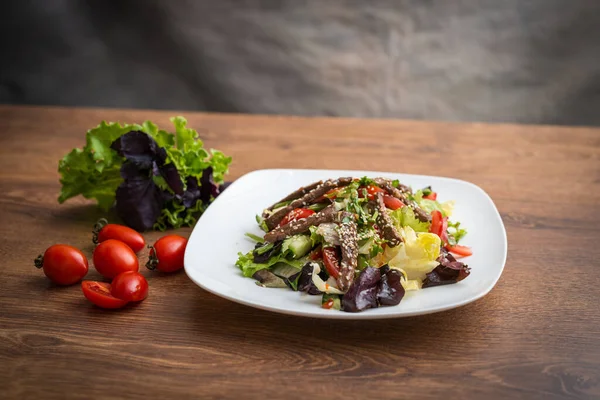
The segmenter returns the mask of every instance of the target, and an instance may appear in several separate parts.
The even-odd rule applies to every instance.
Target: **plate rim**
[[[188,261],[192,250],[187,246],[184,256],[184,270],[189,279],[197,285],[208,292],[233,302],[255,308],[280,314],[298,316],[309,318],[345,320],[364,320],[404,318],[441,312],[460,307],[476,301],[487,295],[497,284],[504,271],[508,254],[508,241],[506,229],[500,213],[494,201],[484,189],[474,183],[461,179],[442,176],[400,173],[402,172],[359,170],[348,169],[340,170],[336,169],[300,168],[268,168],[255,170],[245,173],[231,183],[230,187],[252,175],[267,172],[312,172],[319,171],[331,173],[336,172],[354,173],[353,175],[364,175],[391,174],[409,176],[421,179],[433,178],[450,182],[456,182],[470,186],[481,193],[493,207],[494,215],[501,227],[503,252],[501,265],[495,278],[485,289],[472,296],[453,303],[449,305],[421,311],[413,311],[400,314],[373,314],[368,312],[350,313],[340,312],[328,314],[314,313],[276,308],[250,300],[233,296],[214,290],[193,277]],[[200,216],[189,237],[190,242],[202,217]],[[219,201],[218,196],[211,205]],[[209,281],[214,279],[208,276]]]

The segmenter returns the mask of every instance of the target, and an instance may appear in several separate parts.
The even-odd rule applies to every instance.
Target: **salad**
[[[471,249],[458,243],[467,234],[458,221],[450,221],[454,201],[438,202],[436,193],[429,187],[415,191],[398,181],[384,178],[364,178],[341,177],[313,183],[300,188],[266,209],[257,218],[257,223],[265,233],[262,237],[248,233],[247,236],[256,242],[255,249],[245,254],[239,252],[236,264],[245,276],[254,278],[260,286],[274,288],[289,288],[295,291],[322,296],[322,307],[350,312],[357,312],[376,307],[398,305],[407,291],[456,283],[468,277],[471,269],[455,257],[472,255]]]

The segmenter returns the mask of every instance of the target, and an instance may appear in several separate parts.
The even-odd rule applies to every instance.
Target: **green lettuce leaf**
[[[397,229],[404,227],[410,227],[416,232],[428,232],[430,223],[426,222],[421,222],[415,215],[413,210],[409,207],[400,207],[402,208],[389,212],[389,214],[393,221]]]
[[[154,123],[147,121],[140,125],[102,122],[96,127],[87,132],[85,147],[78,149],[74,149],[59,161],[60,181],[62,185],[58,200],[61,204],[70,198],[80,195],[86,198],[96,200],[100,208],[107,210],[115,203],[116,191],[123,181],[120,171],[124,158],[111,148],[111,144],[121,136],[131,131],[141,131],[151,136],[159,146],[167,151],[167,163],[175,166],[185,188],[188,179],[196,178],[199,185],[204,170],[212,166],[214,183],[218,185],[222,184],[232,159],[215,149],[205,149],[195,130],[188,128],[186,119],[179,116],[170,119],[175,128],[175,134],[160,129]],[[171,200],[167,201],[154,228],[162,230],[171,227],[192,226],[208,205],[199,200],[190,207],[186,207],[180,199],[171,196]],[[162,176],[153,176],[152,180],[162,191],[174,194]]]
[[[307,257],[295,260],[290,260],[286,258],[284,253],[281,253],[272,257],[265,263],[254,263],[252,251],[245,254],[241,253],[238,253],[238,259],[236,262],[236,266],[238,266],[245,277],[252,277],[256,271],[269,268],[280,262],[284,263],[299,269],[307,262]]]
[[[108,123],[104,121],[95,128],[88,131],[86,135],[86,145],[81,149],[74,149],[59,161],[58,171],[61,175],[60,180],[62,187],[58,199],[60,204],[71,198],[80,195],[86,198],[97,200],[99,207],[107,211],[114,203],[116,190],[123,180],[120,174],[120,169],[123,159],[110,147],[114,140],[126,133],[133,130],[143,130],[142,126],[135,124]]]
[[[448,225],[448,240],[450,245],[455,245],[467,234],[467,230],[463,228],[460,228],[460,222],[450,222],[449,220]]]
[[[424,199],[422,190],[419,190],[414,193],[413,198],[415,202],[419,205],[419,207],[431,215],[431,212],[436,210],[441,212],[443,217],[450,217],[452,213],[454,205],[454,201],[448,201],[442,203],[436,200]]]

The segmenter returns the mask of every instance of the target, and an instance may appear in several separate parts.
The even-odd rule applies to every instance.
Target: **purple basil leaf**
[[[342,310],[348,312],[359,312],[371,308],[378,308],[377,296],[378,290],[378,285],[381,279],[381,273],[377,268],[367,267],[361,272],[359,276],[352,284],[347,292],[342,299]]]
[[[131,131],[121,136],[112,143],[111,148],[118,152],[118,154],[135,164],[141,169],[152,169],[154,161],[159,167],[165,163],[167,156],[166,150],[159,147],[155,140],[146,133],[139,131]]]
[[[219,193],[221,193],[231,185],[233,183],[230,181],[226,181],[228,182],[225,182],[219,186]]]
[[[317,295],[323,293],[313,284],[312,276],[314,269],[313,265],[310,261],[303,266],[300,272],[297,273],[288,278],[291,281],[297,281],[297,291],[305,292],[310,295]]]
[[[391,306],[399,304],[405,294],[405,290],[401,283],[401,273],[397,270],[388,268],[388,270],[383,270],[380,267],[381,279],[378,285],[377,296],[378,301],[381,306]]]
[[[439,264],[434,270],[427,274],[422,286],[424,288],[456,283],[466,278],[470,274],[470,270],[468,266],[461,262],[456,260],[454,256],[448,252],[445,248],[442,248],[440,255],[437,260]]]
[[[150,172],[144,169],[140,169],[135,163],[125,160],[120,169],[120,174],[124,180],[135,179],[149,179]]]
[[[160,189],[154,183],[150,178],[134,178],[132,179],[127,179],[117,188],[116,195],[116,209],[119,216],[127,225],[139,231],[143,231],[151,229],[160,215],[163,204],[163,196]]]
[[[185,193],[181,197],[182,202],[185,207],[189,208],[193,207],[201,196],[201,191],[198,182],[197,178],[189,176],[186,181],[186,185],[187,187]]]
[[[173,192],[178,195],[184,195],[184,189],[182,181],[178,171],[174,164],[170,163],[171,164],[166,164],[158,168],[160,173],[163,177]],[[191,207],[189,206],[186,205],[186,207]]]
[[[208,167],[203,171],[202,176],[200,180],[200,200],[204,203],[209,203],[211,196],[215,198],[220,194],[219,187],[214,181],[213,175],[213,171],[212,167]]]

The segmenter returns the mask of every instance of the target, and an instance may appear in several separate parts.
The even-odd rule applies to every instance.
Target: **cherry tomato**
[[[332,308],[334,304],[334,300],[333,299],[329,299],[324,303],[322,304],[322,308],[326,309],[330,309]]]
[[[146,265],[150,270],[157,269],[163,272],[173,272],[183,268],[184,255],[188,240],[186,238],[176,235],[167,235],[157,240],[150,250],[150,256],[147,264]]]
[[[369,186],[359,188],[358,191],[359,197],[364,197],[363,193],[363,189],[366,189],[367,193],[367,197],[370,201],[376,198],[377,193],[381,192],[385,194],[385,190],[375,185],[367,185]]]
[[[423,196],[424,199],[435,200],[437,199],[437,193],[435,192],[431,192],[431,193],[425,196]]]
[[[148,296],[148,282],[139,272],[127,271],[121,273],[115,277],[111,284],[111,294],[115,297],[130,302],[135,302],[143,300]]]
[[[324,247],[322,251],[323,255],[323,259],[325,267],[329,275],[336,279],[339,277],[340,273],[339,268],[340,270],[339,263],[339,257],[335,248],[333,247]]]
[[[404,206],[404,203],[400,200],[392,196],[386,195],[384,195],[383,198],[384,203],[386,207],[392,210],[396,210]]]
[[[100,219],[94,227],[93,234],[93,242],[96,244],[103,242],[109,239],[113,239],[121,241],[128,245],[136,254],[145,247],[145,241],[142,235],[138,232],[126,226],[117,224],[108,224],[106,219]]]
[[[79,249],[65,244],[57,244],[49,247],[45,252],[43,256],[41,254],[35,261],[35,267],[43,269],[45,275],[53,282],[60,285],[71,285],[81,280],[88,273],[88,261],[84,254]]]
[[[311,215],[315,214],[315,211],[308,209],[302,208],[298,208],[289,212],[281,221],[278,226],[283,226],[293,221],[296,221],[300,219],[306,218]]]
[[[132,271],[137,272],[139,269],[138,259],[132,249],[123,242],[113,239],[108,239],[98,245],[94,251],[93,256],[94,266],[99,273],[105,277],[111,279],[115,277],[119,274],[126,271]]]
[[[446,245],[446,249],[450,252],[456,254],[460,256],[465,256],[463,257],[469,256],[473,254],[472,249],[466,246],[460,245],[456,245],[452,246],[450,245]]]
[[[111,284],[103,282],[89,281],[83,281],[81,285],[84,296],[92,303],[99,307],[109,309],[114,309],[121,308],[129,302],[115,297],[111,293]]]

